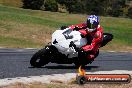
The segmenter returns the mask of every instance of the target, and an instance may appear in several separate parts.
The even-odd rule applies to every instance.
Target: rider
[[[88,17],[86,22],[81,24],[73,25],[69,26],[70,29],[79,31],[80,33],[81,31],[82,36],[87,38],[88,42],[87,44],[81,47],[81,52],[89,52],[91,53],[87,54],[87,58],[90,60],[94,60],[95,56],[96,58],[96,53],[98,53],[98,50],[101,45],[101,43],[103,39],[103,30],[99,23],[99,20],[98,16],[92,15]]]

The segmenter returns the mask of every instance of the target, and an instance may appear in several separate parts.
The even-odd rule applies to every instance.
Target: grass
[[[126,50],[124,51],[130,50],[131,52],[132,48],[131,49],[132,45],[132,24],[131,26],[132,22],[132,19],[122,18],[104,17],[106,18],[102,18],[102,24],[105,30],[103,31],[108,32],[109,32],[113,34],[114,35],[114,39],[109,46],[110,47],[112,47],[111,50]],[[107,46],[108,47],[103,47],[107,49],[109,47]]]
[[[22,7],[22,3],[23,5],[22,0],[0,0],[0,3],[4,5],[9,6]]]
[[[132,43],[132,39],[131,41],[132,35],[131,36],[132,32],[132,27],[131,23],[132,25],[132,20],[130,19],[122,18],[116,19],[118,18],[110,18],[112,19],[107,18],[108,20],[106,21],[110,21],[106,23],[108,24],[104,23],[103,25],[105,29],[106,32],[110,32],[115,36],[115,40],[119,42],[127,45],[131,45]]]
[[[16,38],[8,37],[0,36],[0,46],[3,47],[13,47],[14,46],[18,48],[23,48],[28,47],[27,48],[30,46],[33,47],[37,47],[37,44],[34,44],[32,41],[20,39]],[[24,47],[23,46],[24,44]]]
[[[85,21],[87,16],[88,15],[76,14],[61,13],[55,12],[43,11],[39,11],[19,8],[6,6],[0,5],[0,40],[0,46],[3,47],[18,47],[23,48],[27,47],[36,48],[41,47],[51,41],[51,34],[52,34],[54,30],[58,29],[60,26],[65,25],[69,25],[81,23]],[[105,17],[100,17],[101,22],[100,22],[104,29],[104,32],[108,32],[113,34],[115,39],[101,50],[125,50],[132,51],[132,19],[124,18]]]

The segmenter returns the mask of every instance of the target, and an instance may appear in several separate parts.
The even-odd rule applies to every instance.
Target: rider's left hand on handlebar
[[[79,29],[80,28],[76,27],[72,30],[78,31]]]

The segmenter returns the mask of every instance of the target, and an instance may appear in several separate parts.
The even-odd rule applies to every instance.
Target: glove
[[[82,33],[81,36],[82,38],[86,38],[85,37]]]
[[[76,27],[72,30],[78,31],[79,29],[79,28],[75,26]]]
[[[69,27],[67,26],[61,26],[61,28],[59,29],[63,30]]]

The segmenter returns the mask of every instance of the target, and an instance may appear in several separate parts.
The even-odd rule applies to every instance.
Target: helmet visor
[[[87,24],[87,25],[89,29],[94,29],[94,25],[90,23],[91,24]]]
[[[87,27],[90,29],[94,29],[98,26],[94,23],[93,24],[91,23],[90,22],[88,19],[87,23]]]

